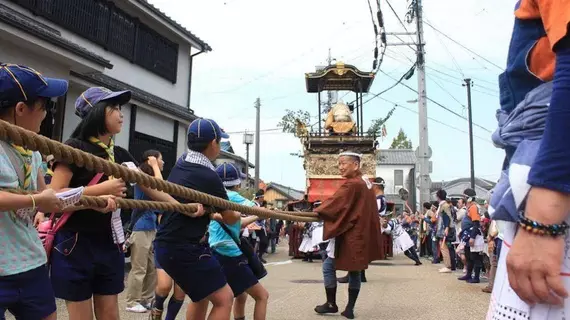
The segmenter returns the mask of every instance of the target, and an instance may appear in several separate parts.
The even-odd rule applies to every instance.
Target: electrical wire
[[[428,100],[445,110],[453,114],[458,117],[468,121],[468,119],[464,116],[452,110],[440,103],[426,96],[427,100]],[[475,126],[481,129],[490,133],[494,132],[490,130],[489,129],[478,124],[474,122],[472,122],[474,126]],[[418,91],[416,90],[404,83],[400,82],[399,84],[404,86],[410,90],[416,93],[418,93]],[[395,80],[393,77],[383,72],[386,76]]]
[[[432,121],[444,126],[455,130],[466,134],[470,134],[468,132],[462,129],[449,125],[449,124],[434,118],[428,116],[427,118]],[[401,108],[419,115],[419,112],[417,111],[402,105],[389,100],[383,97],[378,97],[381,99],[393,105],[397,108]],[[473,136],[484,141],[488,143],[493,144],[488,138],[486,138],[473,134]]]
[[[435,27],[430,23],[426,20],[424,20],[424,24],[428,25],[431,28],[453,42],[469,52],[475,55],[481,59],[492,65],[502,71],[504,71],[504,67],[501,67],[488,59],[462,44],[458,41],[454,39],[449,36],[444,32]]]

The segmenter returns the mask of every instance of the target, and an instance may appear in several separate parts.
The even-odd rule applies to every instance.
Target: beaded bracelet
[[[529,219],[524,216],[522,212],[518,214],[520,219],[519,224],[523,229],[529,232],[540,235],[549,235],[553,237],[564,235],[570,226],[565,222],[560,223],[562,224],[554,224],[548,225],[537,222]]]

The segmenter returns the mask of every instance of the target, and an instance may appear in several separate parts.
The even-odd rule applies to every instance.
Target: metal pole
[[[469,135],[470,157],[470,178],[471,188],[475,190],[475,179],[474,160],[474,156],[473,133],[472,111],[471,100],[471,88],[472,84],[471,79],[467,78],[468,79],[464,79],[465,84],[463,85],[467,87],[468,118],[469,128]]]
[[[261,108],[260,98],[257,98],[255,103],[256,113],[256,124],[255,147],[255,168],[254,189],[256,192],[259,187],[259,181],[260,159],[260,106]]]
[[[321,121],[322,123],[321,116],[321,93],[319,90],[318,95],[318,134],[320,137],[321,133],[321,129],[322,131],[321,125],[322,127]]]
[[[356,111],[356,115],[357,129],[358,131],[357,135],[361,135],[361,130],[360,115],[361,109],[360,111],[361,106],[359,104],[359,95],[357,91],[356,94],[356,105],[355,107]]]
[[[419,170],[420,204],[430,200],[430,190],[431,180],[429,174],[429,158],[432,156],[429,153],[428,130],[427,100],[426,95],[425,66],[422,12],[422,0],[416,0],[415,4],[416,16],[417,42],[417,62],[418,94],[419,133],[419,141],[418,156]]]
[[[250,144],[246,144],[246,173],[247,177],[246,178],[248,182],[248,186],[249,184],[249,148]],[[257,191],[256,189],[255,191]]]

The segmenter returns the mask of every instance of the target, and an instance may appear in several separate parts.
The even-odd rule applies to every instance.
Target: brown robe
[[[324,221],[323,240],[336,238],[335,265],[337,270],[352,271],[358,271],[367,269],[370,262],[384,258],[382,239],[376,199],[374,192],[367,186],[360,173],[357,177],[346,180],[344,184],[337,190],[333,196],[325,201],[315,210]]]

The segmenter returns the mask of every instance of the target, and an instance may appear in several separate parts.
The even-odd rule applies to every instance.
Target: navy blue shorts
[[[155,268],[157,269],[161,269],[161,270],[163,269],[157,259],[156,254],[155,252],[154,254],[154,258]]]
[[[227,281],[233,292],[235,297],[239,296],[248,289],[257,284],[258,280],[250,268],[246,257],[243,255],[236,257],[226,257],[214,251],[214,255],[221,265]]]
[[[0,319],[4,320],[6,311],[8,311],[14,315],[16,319],[42,319],[50,315],[56,311],[56,304],[54,295],[49,277],[47,266],[42,266],[19,274],[0,277]]]
[[[124,254],[118,245],[113,243],[111,235],[105,235],[81,233],[70,231],[60,231],[55,235],[54,245],[51,255],[51,278],[55,297],[69,301],[84,301],[89,299],[94,295],[115,295],[121,293],[124,289],[124,275],[125,263]]]
[[[160,265],[163,269],[174,281],[190,298],[194,303],[202,300],[225,286],[227,282],[221,267],[218,261],[212,254],[208,246],[204,244],[176,244],[155,242],[155,256]]]

